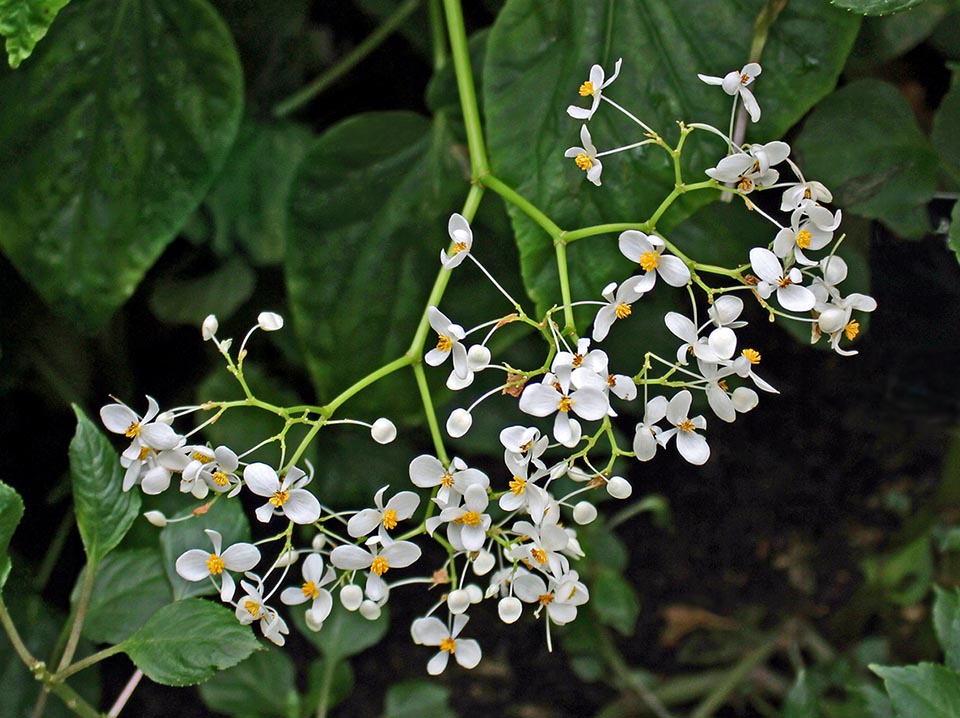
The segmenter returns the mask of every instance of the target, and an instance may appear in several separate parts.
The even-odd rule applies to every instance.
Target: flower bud
[[[274,562],[274,567],[278,568],[282,568],[290,566],[296,563],[299,557],[299,552],[294,549],[290,549],[281,553]]]
[[[162,528],[168,524],[167,519],[162,512],[155,510],[144,512],[143,516],[148,522],[157,527]]]
[[[518,598],[510,596],[500,600],[498,604],[498,613],[500,618],[504,623],[511,624],[515,622],[520,616],[522,612],[522,604]]]
[[[343,606],[350,611],[356,611],[360,606],[363,600],[363,589],[353,583],[342,588],[340,592],[340,599]]]
[[[470,603],[475,604],[480,603],[484,598],[482,589],[475,584],[468,584],[464,590],[468,593],[469,597]]]
[[[489,349],[482,345],[474,345],[469,348],[467,355],[467,360],[468,366],[471,371],[477,372],[482,370],[489,366],[491,358],[491,353]]]
[[[323,625],[323,621],[318,619],[312,609],[308,609],[305,614],[305,621],[307,626],[311,631],[316,632],[320,631]]]
[[[258,316],[258,326],[265,331],[275,331],[281,329],[284,324],[284,320],[279,314],[272,312],[261,312]]]
[[[208,341],[212,339],[218,330],[219,326],[218,321],[215,315],[211,314],[204,319],[201,329],[203,341]]]
[[[611,496],[617,499],[627,499],[632,493],[632,485],[625,479],[618,476],[614,476],[607,482],[606,489]]]
[[[373,621],[379,618],[381,614],[381,608],[377,604],[370,600],[365,600],[360,604],[359,611],[360,613],[366,620]]]
[[[460,408],[456,408],[451,414],[446,423],[446,429],[449,436],[453,438],[460,438],[468,432],[472,425],[472,416],[466,409]]]
[[[486,575],[494,567],[496,559],[492,553],[481,549],[473,561],[473,571],[475,575],[480,576]]]
[[[570,479],[576,482],[585,482],[590,480],[593,476],[577,466],[570,466],[567,470],[567,474]]]
[[[314,553],[319,553],[323,549],[327,542],[326,534],[318,533],[313,538],[311,542],[311,548]]]
[[[450,592],[447,597],[447,604],[451,613],[455,615],[464,613],[470,605],[470,594],[465,590],[461,589],[457,589]]]
[[[393,422],[386,418],[381,417],[372,424],[371,431],[372,438],[379,444],[389,444],[397,437],[397,429]]]
[[[582,525],[592,523],[596,518],[598,513],[596,507],[588,501],[580,501],[575,506],[573,512],[574,521],[578,524]],[[609,491],[609,483],[608,488]]]

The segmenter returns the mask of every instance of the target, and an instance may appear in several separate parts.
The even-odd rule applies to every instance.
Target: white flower
[[[236,617],[242,625],[248,625],[258,620],[263,636],[278,646],[283,646],[285,642],[285,635],[290,633],[286,623],[279,615],[276,610],[266,604],[262,592],[262,585],[255,586],[245,581],[241,581],[241,586],[246,594],[245,598],[238,601],[235,612]]]
[[[752,62],[745,65],[739,72],[734,70],[722,77],[709,76],[698,73],[698,78],[709,85],[720,85],[727,94],[733,96],[739,95],[752,121],[756,122],[760,119],[761,113],[760,107],[751,91],[748,87],[762,71],[758,63]]]
[[[464,461],[456,456],[452,459],[449,468],[445,467],[439,460],[432,456],[424,454],[414,458],[409,465],[409,475],[413,484],[420,488],[428,488],[439,487],[436,497],[442,508],[453,502],[453,494],[463,495],[470,486],[476,484],[482,486],[485,490],[489,485],[489,478],[481,470],[468,468]]]
[[[280,601],[287,605],[299,605],[311,600],[311,604],[306,613],[306,621],[311,630],[318,631],[332,610],[333,602],[331,593],[322,587],[336,580],[336,573],[331,567],[324,571],[323,557],[319,554],[311,553],[305,560],[302,566],[303,585],[299,588],[291,587],[282,590]]]
[[[245,572],[251,570],[260,560],[260,552],[253,544],[240,542],[232,545],[222,551],[222,535],[213,529],[204,530],[213,545],[213,552],[197,549],[188,550],[177,559],[175,566],[177,574],[187,581],[196,582],[217,576],[221,578],[220,594],[222,602],[231,602],[235,589],[235,581],[227,571]]]
[[[269,497],[269,500],[255,511],[258,520],[265,523],[278,511],[282,512],[288,519],[298,524],[311,524],[319,518],[321,510],[320,502],[312,493],[302,487],[309,483],[312,477],[295,467],[289,469],[282,482],[274,469],[263,463],[254,463],[246,467],[243,474],[243,479],[250,490],[258,496]]]
[[[759,389],[771,393],[778,393],[780,392],[753,372],[753,366],[760,363],[761,359],[761,355],[757,350],[750,348],[745,348],[733,362],[733,368],[740,377],[745,378],[750,378]]]
[[[421,548],[410,541],[397,541],[386,544],[380,551],[375,543],[369,550],[355,545],[342,545],[334,548],[330,555],[330,562],[339,569],[350,570],[370,569],[365,588],[366,595],[375,602],[387,594],[387,585],[382,577],[390,568],[405,568],[421,558]]]
[[[685,342],[678,347],[677,354],[677,361],[685,366],[688,362],[687,357],[690,352],[699,359],[712,362],[718,362],[732,357],[736,347],[737,340],[736,335],[730,327],[723,326],[713,330],[708,337],[699,337],[699,331],[692,320],[676,312],[668,312],[663,319],[670,332]]]
[[[719,418],[727,422],[734,422],[737,413],[744,413],[753,409],[757,405],[759,400],[756,392],[747,387],[738,387],[730,392],[726,385],[725,378],[737,372],[734,366],[721,367],[713,363],[698,361],[699,367],[702,375],[707,380],[706,395],[710,407]]]
[[[261,312],[258,316],[258,327],[264,331],[276,331],[280,329],[284,326],[284,321],[281,315],[274,312]]]
[[[647,402],[642,421],[636,425],[633,449],[637,459],[641,461],[649,461],[655,456],[658,445],[657,437],[663,431],[657,424],[665,417],[668,403],[665,396],[656,396]]]
[[[825,208],[807,201],[792,212],[790,226],[782,228],[777,234],[773,246],[773,251],[778,257],[786,259],[793,254],[797,263],[808,266],[815,266],[817,262],[809,259],[804,255],[803,250],[819,250],[828,245],[833,237],[833,232],[841,223],[841,211],[832,214]]]
[[[876,300],[870,296],[857,293],[853,293],[844,298],[836,299],[821,311],[814,326],[813,343],[818,340],[821,332],[829,335],[831,347],[839,354],[845,356],[856,355],[858,351],[842,349],[839,345],[841,338],[845,336],[849,341],[853,341],[860,331],[860,324],[855,320],[851,320],[852,311],[856,309],[862,311],[871,312],[875,310],[877,306]]]
[[[445,269],[452,270],[461,264],[469,253],[472,247],[473,237],[472,231],[468,222],[462,215],[454,212],[448,220],[448,232],[452,245],[450,253],[443,249],[441,251],[441,263]]]
[[[594,386],[587,386],[571,391],[571,379],[576,372],[591,372],[583,368],[572,370],[570,365],[562,364],[554,367],[556,374],[548,373],[542,383],[526,385],[520,398],[519,409],[534,416],[543,417],[556,413],[553,430],[553,434],[557,441],[568,447],[576,446],[581,436],[581,428],[578,422],[570,417],[570,411],[589,421],[602,419],[609,409],[608,399],[602,391]]]
[[[633,289],[642,293],[652,290],[658,273],[665,282],[675,287],[685,286],[690,280],[690,271],[683,261],[671,255],[664,255],[664,240],[654,235],[648,235],[636,230],[625,230],[619,237],[619,250],[628,259],[639,264],[644,273]]]
[[[491,517],[485,512],[489,501],[486,489],[475,483],[467,489],[463,496],[464,502],[462,506],[449,506],[441,511],[440,515],[427,520],[427,529],[431,536],[439,523],[447,522],[447,537],[455,551],[477,551],[482,548],[492,521]]]
[[[789,186],[783,193],[780,211],[792,211],[800,207],[802,202],[806,200],[811,200],[815,202],[823,201],[828,203],[833,201],[832,193],[821,183],[816,181],[801,181]]]
[[[201,329],[203,341],[208,341],[214,338],[219,326],[216,315],[210,314],[203,321]]]
[[[577,167],[585,172],[588,180],[597,186],[601,185],[602,164],[597,157],[597,150],[594,144],[587,126],[582,125],[580,135],[583,147],[575,146],[567,149],[564,154],[565,157],[574,158]]]
[[[389,486],[384,486],[375,493],[374,500],[376,507],[364,509],[352,516],[347,525],[347,532],[351,537],[356,538],[366,535],[379,526],[379,533],[382,539],[387,536],[386,531],[394,529],[398,523],[411,517],[419,505],[421,499],[416,493],[409,491],[403,491],[393,496],[384,507],[382,502],[384,493]]]
[[[592,97],[591,107],[587,109],[571,105],[566,109],[569,116],[576,119],[589,121],[597,109],[601,100],[602,90],[609,86],[617,77],[620,71],[623,58],[616,60],[614,72],[609,79],[605,79],[605,72],[599,64],[594,64],[591,68],[588,81],[584,82],[579,88],[579,94],[583,97]]]
[[[453,630],[448,629],[440,620],[434,617],[421,618],[414,621],[411,631],[418,643],[428,646],[437,646],[441,650],[426,664],[429,675],[438,675],[445,670],[450,656],[453,655],[460,666],[467,669],[473,669],[482,659],[482,650],[475,639],[459,639],[458,636],[468,621],[468,616],[463,614],[453,617]]]
[[[816,301],[814,294],[808,288],[801,286],[802,274],[796,267],[791,268],[786,274],[779,260],[774,253],[765,248],[752,248],[749,254],[753,270],[761,281],[757,284],[757,292],[763,299],[767,299],[775,289],[778,301],[785,310],[801,312],[807,311],[813,308]]]
[[[520,600],[529,603],[540,603],[536,616],[545,606],[549,620],[558,625],[564,625],[574,620],[577,614],[577,607],[589,601],[589,593],[587,587],[580,581],[577,571],[569,571],[558,578],[550,580],[550,589],[542,578],[534,574],[519,575],[513,582],[513,590]]]
[[[131,439],[131,443],[121,456],[121,465],[126,468],[122,490],[129,491],[136,483],[142,483],[142,470],[147,467],[150,480],[143,487],[144,493],[157,494],[167,489],[170,482],[170,472],[181,470],[187,462],[175,453],[166,453],[181,445],[183,437],[175,432],[170,425],[170,416],[159,414],[159,406],[155,399],[147,395],[148,411],[141,417],[123,403],[106,404],[100,411],[101,421],[108,430]],[[162,463],[157,460],[159,454],[164,454]]]
[[[241,489],[241,481],[236,472],[239,466],[239,460],[235,452],[225,446],[220,446],[213,450],[204,446],[194,446],[190,451],[188,464],[183,468],[180,489],[184,493],[191,493],[198,499],[204,499],[210,490],[220,493],[229,492],[228,496],[234,496]]]
[[[444,362],[448,356],[452,356],[453,372],[458,379],[466,379],[470,371],[467,359],[467,351],[461,341],[466,336],[462,327],[454,323],[435,307],[431,306],[427,311],[430,326],[438,333],[438,341],[436,347],[427,352],[424,359],[429,366],[437,366]]]
[[[632,312],[632,303],[638,300],[644,292],[637,287],[645,281],[645,277],[637,276],[625,280],[618,288],[615,282],[609,284],[602,290],[602,296],[608,301],[597,313],[594,323],[592,335],[593,340],[599,342],[605,339],[613,323],[618,319],[624,319],[630,316]]]
[[[733,184],[743,193],[751,193],[755,188],[773,186],[779,179],[779,172],[772,168],[789,157],[790,147],[786,142],[774,141],[769,143],[748,145],[746,152],[739,152],[725,157],[719,161],[716,167],[705,170],[706,174],[717,181]]]
[[[708,315],[715,326],[720,327],[727,327],[731,329],[736,329],[747,325],[747,322],[738,320],[744,306],[743,302],[739,297],[732,295],[722,295],[716,299],[712,305],[708,308]]]
[[[546,450],[549,444],[549,438],[541,435],[539,430],[535,427],[512,426],[502,429],[498,437],[505,450],[504,459],[507,466],[511,466],[511,460],[520,463],[532,463],[539,469],[545,469],[545,464],[540,458]]]
[[[557,576],[563,575],[569,568],[569,560],[561,553],[568,545],[570,538],[566,531],[555,523],[547,522],[537,526],[527,521],[517,521],[512,528],[513,532],[524,538],[507,553],[507,557],[513,560],[525,561],[528,565]]]
[[[709,446],[704,437],[696,432],[706,428],[706,420],[701,416],[697,416],[690,420],[688,416],[692,400],[690,391],[684,390],[675,395],[669,402],[666,409],[666,418],[673,428],[668,429],[660,433],[657,438],[661,445],[666,446],[670,438],[676,437],[676,446],[682,457],[690,463],[700,466],[708,460],[710,453]]]

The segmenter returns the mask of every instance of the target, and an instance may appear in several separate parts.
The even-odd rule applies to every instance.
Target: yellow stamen
[[[441,640],[439,647],[442,652],[448,652],[452,654],[455,653],[456,643],[454,639],[450,637],[448,637]]]
[[[207,567],[211,575],[220,575],[224,568],[224,563],[221,557],[215,554],[210,554],[210,555],[206,562]]]
[[[516,496],[522,496],[525,492],[526,480],[516,476],[515,475],[509,483],[510,491]]]
[[[153,450],[149,447],[145,445],[141,447],[138,457],[139,461],[143,462],[151,454]]]
[[[738,187],[742,192],[747,193],[751,192],[754,188],[754,183],[752,179],[748,177],[742,177],[738,184]]]
[[[306,581],[302,586],[301,591],[305,597],[311,600],[316,599],[319,595],[319,589],[313,581]]]
[[[229,482],[229,475],[221,471],[215,471],[212,476],[214,483],[219,486],[226,486]]]
[[[651,271],[657,268],[659,264],[660,253],[656,251],[650,251],[644,253],[640,258],[639,263],[642,269],[646,271]]]
[[[788,276],[784,276],[778,283],[779,288],[784,288],[794,283]]]
[[[760,363],[761,359],[761,355],[758,351],[751,348],[746,348],[740,353],[752,364],[756,364]]]
[[[690,433],[695,431],[695,425],[688,418],[683,421],[675,426],[686,433]]]
[[[203,464],[210,463],[214,458],[206,454],[197,451],[192,453],[191,459],[198,461]]]
[[[632,312],[632,308],[631,305],[622,302],[617,305],[615,312],[617,319],[624,319],[630,316]],[[643,259],[641,259],[641,267],[642,265]]]
[[[543,606],[548,606],[554,599],[553,594],[543,594],[538,597],[538,602]]]
[[[860,331],[860,326],[858,321],[853,320],[847,324],[844,330],[844,333],[848,340],[853,341]]]
[[[582,354],[578,353],[574,355],[572,362],[572,366],[575,368],[579,368],[582,364],[584,357]]]
[[[478,526],[481,521],[481,514],[474,511],[467,511],[460,517],[454,520],[455,523],[466,524],[470,526]]]
[[[725,379],[722,379],[717,382],[717,386],[722,390],[725,392],[729,391],[729,388],[727,383]]]
[[[255,619],[259,618],[260,610],[261,607],[260,604],[252,600],[248,600],[244,602],[244,607],[249,614]]]
[[[609,387],[614,388],[616,387],[616,376],[612,374],[608,374],[607,379],[607,383]]]
[[[741,76],[740,81],[741,79],[741,84],[745,85],[750,82],[750,76],[746,73],[742,73]]]
[[[279,489],[273,493],[268,502],[277,508],[281,507],[289,500],[289,491],[283,489]]]
[[[801,229],[796,235],[796,245],[802,249],[806,249],[810,246],[812,235],[807,229]]]
[[[441,478],[440,484],[444,487],[449,488],[453,487],[455,482],[453,477],[449,471],[445,471]]]
[[[125,431],[125,436],[128,438],[133,438],[139,436],[141,432],[141,426],[139,422],[135,421],[130,424],[130,425]]]
[[[586,81],[581,84],[578,90],[579,94],[584,97],[589,96],[594,94],[594,87],[592,81]]]
[[[438,339],[436,349],[442,352],[449,352],[452,347],[452,340],[448,337],[441,334]]]
[[[383,514],[382,523],[385,529],[392,530],[398,525],[398,519],[396,511],[393,509],[386,509]]]
[[[534,548],[530,550],[532,556],[539,564],[543,564],[547,562],[547,555],[545,551],[539,548]]]
[[[563,395],[560,400],[558,406],[558,410],[562,412],[567,413],[571,410],[575,402],[568,396]]]
[[[593,164],[592,160],[584,153],[579,153],[575,158],[575,162],[578,168],[584,171],[586,171],[592,168]]]
[[[378,556],[372,560],[371,571],[378,576],[382,576],[390,567],[387,559],[382,556]]]
[[[463,251],[467,251],[467,244],[464,242],[456,242],[453,246],[451,251],[451,255],[457,254]]]

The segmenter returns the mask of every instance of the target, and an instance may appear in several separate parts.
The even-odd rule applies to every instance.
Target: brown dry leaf
[[[720,616],[700,607],[678,604],[672,604],[662,609],[662,614],[667,625],[659,640],[662,646],[673,647],[683,638],[694,631],[702,629],[729,631],[739,630],[739,624],[734,620]]]

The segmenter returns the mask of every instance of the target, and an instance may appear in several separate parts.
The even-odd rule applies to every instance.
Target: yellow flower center
[[[747,193],[751,192],[754,188],[754,183],[752,179],[748,177],[742,177],[738,184],[738,187],[742,192]]]
[[[141,432],[141,426],[139,422],[135,421],[130,424],[130,425],[125,431],[125,436],[128,438],[133,438],[139,436]]]
[[[398,521],[397,512],[393,509],[386,509],[383,514],[382,523],[385,529],[392,530],[397,526]]]
[[[578,353],[574,355],[572,362],[572,366],[575,368],[579,368],[582,364],[584,357],[582,354]]]
[[[463,251],[467,251],[467,244],[464,242],[456,242],[453,246],[452,251],[451,249],[451,254],[457,254]]]
[[[543,606],[547,606],[553,602],[554,598],[553,594],[547,593],[548,594],[543,594],[538,597],[538,602]]]
[[[592,81],[586,81],[581,84],[578,90],[579,94],[584,97],[589,96],[594,94],[594,87]]]
[[[470,526],[478,526],[481,521],[481,515],[479,512],[471,511],[467,511],[460,517],[454,520],[455,523],[466,524]]]
[[[371,570],[375,575],[381,576],[388,571],[390,567],[387,559],[382,556],[378,556],[372,560]]]
[[[211,575],[220,575],[224,568],[224,563],[221,557],[215,554],[210,554],[210,555],[206,562],[207,567]]]
[[[630,316],[632,312],[632,308],[631,305],[622,302],[617,305],[615,312],[617,319],[624,319]]]
[[[542,549],[538,548],[532,548],[531,551],[531,555],[539,564],[543,564],[547,562],[547,556],[546,552]]]
[[[452,340],[445,335],[440,334],[438,340],[436,349],[442,352],[449,352],[452,347]]]
[[[784,288],[794,283],[788,276],[783,276],[778,283],[779,288]]]
[[[659,260],[660,256],[659,252],[654,251],[650,251],[644,253],[640,258],[639,262],[642,269],[646,271],[651,271],[657,268],[659,264]]]
[[[745,85],[749,83],[750,81],[750,76],[746,73],[742,73],[740,78],[741,84]]]
[[[592,168],[593,164],[592,160],[584,153],[578,153],[575,158],[575,162],[578,168],[584,171],[586,171]]]
[[[796,244],[802,249],[806,249],[810,246],[812,235],[807,229],[802,229],[797,233],[796,238]]]
[[[260,610],[261,607],[260,604],[252,600],[247,600],[244,604],[245,610],[255,619],[259,618]]]
[[[150,447],[149,447],[145,445],[141,447],[138,457],[139,461],[144,462],[147,458],[153,451]]]
[[[750,348],[746,348],[740,353],[752,364],[756,364],[760,363],[761,359],[761,354],[757,350]]]
[[[221,471],[215,471],[212,476],[214,483],[219,486],[226,486],[229,482],[229,476],[225,473]]]
[[[727,383],[725,379],[722,379],[717,382],[717,386],[722,390],[725,392],[729,391],[729,388]]]
[[[558,406],[558,410],[562,412],[567,413],[571,410],[575,402],[567,395],[563,395],[560,400]]]
[[[844,333],[848,340],[852,341],[859,334],[860,328],[859,321],[853,320],[847,324],[844,330]]]
[[[203,464],[209,463],[214,459],[206,454],[197,451],[192,453],[191,459],[198,461]]]
[[[526,480],[520,477],[514,476],[509,483],[510,491],[516,496],[522,496],[525,492]]]
[[[690,419],[686,419],[675,426],[686,433],[694,432],[695,426]]]
[[[448,652],[451,654],[455,653],[456,643],[454,639],[450,637],[448,637],[441,640],[439,647],[442,652]]]
[[[317,598],[319,595],[319,589],[313,581],[307,581],[302,585],[301,590],[305,597],[312,600]]]
[[[453,487],[455,482],[453,477],[449,471],[445,471],[441,478],[440,484],[444,487],[449,488]]]
[[[283,489],[279,489],[273,493],[268,502],[277,508],[281,507],[289,500],[289,491]]]

